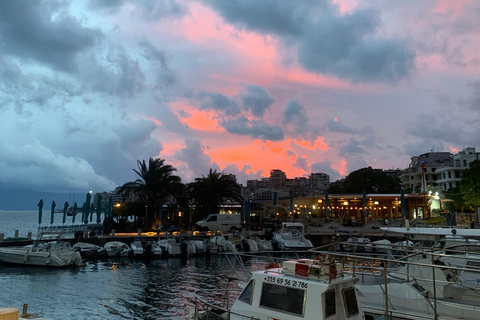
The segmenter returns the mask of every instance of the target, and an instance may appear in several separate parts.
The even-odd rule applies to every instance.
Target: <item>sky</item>
[[[185,184],[208,174],[209,169],[235,174],[239,183],[270,176],[270,170],[281,169],[290,178],[306,176],[313,172],[327,173],[333,182],[363,167],[394,169],[408,167],[411,157],[434,150],[456,153],[466,147],[479,145],[480,79],[480,1],[458,0],[407,0],[401,1],[317,0],[291,1],[287,0],[189,1],[163,0],[91,0],[65,1],[1,0],[0,8],[0,187],[55,192],[111,191],[117,186],[136,179],[137,162],[159,156],[175,168]]]

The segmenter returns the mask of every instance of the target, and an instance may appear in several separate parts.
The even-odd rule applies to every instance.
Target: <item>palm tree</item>
[[[176,196],[184,187],[179,176],[172,174],[177,170],[173,166],[164,164],[165,159],[157,158],[149,158],[148,167],[145,161],[137,160],[138,170],[132,169],[140,178],[132,182],[127,182],[119,189],[118,193],[125,193],[127,196],[133,193],[145,202],[147,208],[145,226],[152,228],[156,222],[156,217],[160,207],[168,196]]]
[[[218,213],[220,204],[222,204],[226,198],[242,203],[243,201],[240,185],[238,184],[227,175],[225,173],[210,169],[208,175],[198,179],[189,185],[190,191],[190,197],[195,199],[199,207],[199,212],[202,218],[208,214],[214,214]]]

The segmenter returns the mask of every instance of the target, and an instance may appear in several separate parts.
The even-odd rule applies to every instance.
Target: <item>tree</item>
[[[480,160],[475,160],[470,163],[468,169],[464,170],[462,178],[460,185],[460,190],[462,194],[463,199],[467,205],[471,205],[473,208],[479,204],[480,200]]]
[[[460,210],[463,212],[466,206],[466,204],[463,198],[463,194],[461,193],[460,186],[458,186],[454,188],[451,188],[448,190],[443,191],[445,198],[443,205],[443,208],[450,211],[451,212],[456,212]]]
[[[233,180],[227,175],[225,173],[210,169],[208,175],[198,179],[189,185],[190,197],[195,199],[200,217],[204,217],[208,214],[215,214],[219,212],[219,206],[227,199],[233,200],[242,203],[243,201],[240,185]]]
[[[140,178],[132,182],[127,182],[119,189],[118,193],[125,193],[127,196],[133,193],[147,205],[145,227],[150,228],[155,227],[157,214],[159,211],[159,206],[162,205],[162,201],[166,201],[168,196],[175,196],[182,191],[184,187],[179,176],[172,174],[177,170],[173,166],[164,164],[165,159],[157,158],[150,158],[147,166],[145,161],[137,160],[138,170],[132,169]]]
[[[372,169],[371,167],[367,167],[351,172],[345,179],[343,183],[343,188],[346,193],[362,193],[364,188],[367,193],[383,193],[387,194],[400,192],[400,179],[396,176],[387,175],[382,169]]]

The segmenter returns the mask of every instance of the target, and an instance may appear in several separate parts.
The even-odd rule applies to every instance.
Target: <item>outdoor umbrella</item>
[[[42,218],[42,211],[44,203],[43,204],[43,199],[41,199],[38,204],[37,206],[39,207],[39,210],[38,223],[41,224]]]
[[[54,212],[56,205],[55,201],[52,201],[51,212],[51,224],[53,224],[54,218]]]
[[[90,207],[90,222],[92,222],[93,218],[93,212],[95,209],[93,202]]]
[[[99,224],[101,220],[100,216],[101,214],[101,203],[102,197],[103,196],[99,195],[97,197],[97,211],[96,209],[97,217],[97,224]]]
[[[73,207],[72,214],[72,225],[75,221],[75,219],[77,208],[77,203],[75,202]]]
[[[402,187],[401,192],[401,205],[402,213],[402,217],[407,217],[406,203],[405,200],[404,190]]]
[[[88,223],[88,219],[90,208],[91,194],[89,191],[86,196],[86,203],[85,208],[84,206],[86,218],[84,216],[84,218],[85,223]]]
[[[65,224],[67,214],[67,210],[69,206],[68,202],[66,200],[64,204],[63,214],[63,218],[62,223]]]
[[[87,224],[88,222],[88,218],[87,207],[86,203],[83,204],[82,215],[82,223],[83,223]]]

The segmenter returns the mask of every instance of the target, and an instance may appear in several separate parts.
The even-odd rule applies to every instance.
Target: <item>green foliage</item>
[[[139,177],[136,181],[125,183],[120,189],[118,193],[126,193],[127,196],[132,193],[139,197],[139,199],[147,205],[147,226],[153,227],[156,220],[156,216],[158,212],[160,202],[166,200],[169,195],[175,196],[184,190],[184,186],[181,182],[181,178],[173,174],[176,170],[173,166],[164,164],[165,159],[157,158],[150,158],[148,165],[143,161],[137,160],[138,170],[132,169]]]
[[[344,186],[339,184],[337,185],[333,185],[328,188],[328,193],[333,194],[342,194],[346,193],[346,190]]]
[[[188,186],[191,198],[194,198],[197,204],[197,210],[198,216],[195,218],[199,219],[209,214],[215,214],[219,212],[219,206],[223,203],[225,199],[230,199],[242,203],[243,199],[241,195],[241,189],[239,184],[229,178],[225,173],[210,169],[208,175],[198,179]]]
[[[345,179],[341,187],[336,190],[333,188],[329,188],[329,193],[362,193],[364,189],[370,194],[381,194],[400,193],[400,180],[398,176],[393,176],[387,175],[382,169],[372,169],[371,167],[367,167],[351,172]]]
[[[469,168],[464,171],[460,186],[460,190],[463,199],[467,205],[471,205],[473,207],[474,205],[478,206],[480,201],[480,160],[476,160],[469,163]]]

